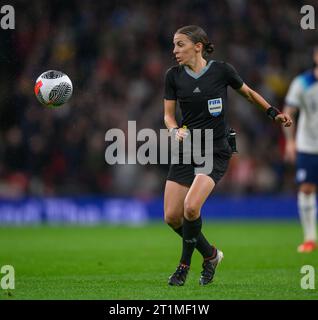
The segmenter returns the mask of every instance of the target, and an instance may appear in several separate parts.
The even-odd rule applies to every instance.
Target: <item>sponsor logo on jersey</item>
[[[201,91],[199,87],[196,87],[193,91],[193,93],[201,93]]]
[[[212,99],[208,100],[208,108],[209,112],[212,116],[217,117],[222,111],[223,106],[222,102],[222,98],[215,98],[217,99]]]

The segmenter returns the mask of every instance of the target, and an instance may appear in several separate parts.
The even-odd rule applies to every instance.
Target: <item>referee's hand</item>
[[[179,141],[179,142],[186,138],[189,134],[189,133],[188,129],[183,128],[179,128],[175,130],[175,140]]]
[[[291,118],[288,114],[282,113],[278,114],[275,118],[275,121],[278,122],[279,122],[285,127],[289,127],[291,126],[293,122]]]

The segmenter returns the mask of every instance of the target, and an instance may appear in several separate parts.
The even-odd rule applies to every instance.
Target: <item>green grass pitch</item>
[[[193,257],[191,271],[184,287],[169,287],[166,279],[176,268],[180,255],[181,239],[162,222],[137,227],[100,225],[88,227],[72,226],[64,226],[4,227],[0,228],[0,267],[6,264],[14,265],[15,271],[15,289],[10,293],[0,288],[0,299],[152,299],[276,299],[318,299],[318,284],[316,279],[316,290],[304,290],[299,286],[302,275],[300,270],[303,265],[312,265],[318,272],[318,252],[307,254],[300,254],[295,251],[302,237],[300,225],[296,222],[210,222],[204,224],[203,231],[209,240],[214,242],[224,253],[225,257],[217,270],[214,283],[204,287],[197,285],[201,269],[201,258],[196,251]]]

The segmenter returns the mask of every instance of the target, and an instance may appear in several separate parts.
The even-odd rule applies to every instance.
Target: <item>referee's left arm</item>
[[[288,114],[282,113],[277,109],[276,108],[271,106],[262,96],[255,91],[253,90],[244,83],[241,87],[242,88],[237,89],[237,92],[247,99],[248,101],[264,110],[269,117],[274,120],[281,123],[286,127],[287,127],[291,126],[292,122],[291,118]]]

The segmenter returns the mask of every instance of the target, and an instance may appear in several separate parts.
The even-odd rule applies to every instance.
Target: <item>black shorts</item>
[[[225,173],[228,167],[230,159],[232,155],[232,150],[226,138],[214,141],[213,142],[213,167],[212,172],[207,176],[210,176],[216,184],[218,183]],[[167,179],[182,184],[190,186],[195,178],[195,171],[196,164],[192,162],[191,164],[171,164],[169,170],[168,174]]]

